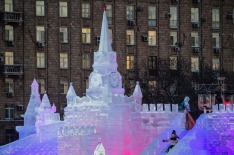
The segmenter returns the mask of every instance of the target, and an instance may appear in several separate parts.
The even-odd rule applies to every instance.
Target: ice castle
[[[41,101],[38,91],[38,84],[35,78],[31,86],[31,94],[29,103],[24,118],[24,126],[19,126],[16,128],[20,135],[20,139],[4,146],[0,146],[0,155],[19,155],[23,154],[28,155],[103,155],[150,155],[165,154],[165,151],[169,144],[162,142],[162,139],[169,138],[171,131],[176,130],[181,139],[177,145],[168,154],[217,154],[234,154],[234,118],[233,107],[229,107],[229,111],[214,110],[214,113],[203,115],[199,118],[196,126],[190,131],[185,130],[185,113],[178,113],[178,105],[172,105],[172,109],[169,105],[158,104],[156,105],[150,105],[150,111],[146,105],[142,106],[142,95],[139,83],[137,82],[132,96],[125,96],[122,86],[122,78],[117,69],[116,53],[112,49],[109,36],[106,13],[104,9],[99,49],[94,55],[93,71],[89,77],[89,86],[86,92],[86,96],[81,97],[77,96],[71,82],[67,95],[67,106],[64,110],[64,121],[60,121],[60,115],[56,112],[56,108],[53,103],[52,107],[46,92]]]

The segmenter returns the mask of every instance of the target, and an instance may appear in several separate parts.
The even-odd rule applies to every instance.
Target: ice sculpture
[[[100,144],[99,142],[94,152],[94,155],[106,155],[105,152],[105,150],[103,145],[100,141]]]
[[[25,114],[23,115],[24,119],[24,126],[20,126],[16,127],[16,129],[19,133],[19,138],[22,138],[34,133],[35,133],[36,130],[35,129],[36,116],[37,114],[35,110],[35,108],[39,107],[41,102],[40,95],[38,91],[39,87],[38,89],[39,86],[35,78],[34,79],[31,85],[31,93],[30,98]]]
[[[39,107],[36,107],[35,110],[37,113],[35,127],[36,125],[36,129],[37,129],[41,126],[42,126],[54,123],[60,121],[60,117],[58,113],[54,113],[56,112],[56,108],[54,104],[53,104],[52,108],[50,102],[46,93],[45,91],[45,94],[43,96],[42,101]]]
[[[90,155],[98,153],[113,155],[138,155],[145,152],[150,152],[149,155],[153,155],[159,153],[163,148],[157,147],[153,151],[151,146],[156,146],[153,144],[159,144],[156,138],[167,133],[166,131],[173,128],[179,133],[185,130],[185,113],[178,113],[178,107],[172,106],[176,109],[173,113],[167,109],[167,111],[163,111],[163,104],[157,104],[157,111],[142,109],[142,94],[139,82],[137,82],[132,96],[124,96],[124,89],[122,86],[122,77],[116,68],[118,67],[116,53],[112,49],[108,29],[108,24],[105,10],[104,9],[99,49],[94,55],[93,71],[89,77],[89,85],[86,91],[86,96],[81,97],[77,96],[71,82],[67,95],[67,105],[64,110],[64,121],[59,121],[59,115],[55,113],[56,108],[53,104],[52,108],[46,92],[43,97],[42,102],[39,106],[35,108],[37,113],[36,120],[36,128],[37,133],[15,142],[0,148],[0,154],[67,154]]]
[[[38,91],[39,87],[39,85],[36,80],[37,79],[34,79],[31,86],[31,93],[30,100],[28,104],[28,106],[24,115],[24,126],[35,126],[36,118],[37,112],[36,114],[35,108],[39,107],[41,102],[40,95]]]

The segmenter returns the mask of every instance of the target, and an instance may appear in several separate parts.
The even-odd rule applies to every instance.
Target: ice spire
[[[69,89],[66,96],[67,100],[69,97],[76,97],[77,96],[73,86],[71,82],[69,88]]]
[[[24,115],[24,126],[34,126],[35,124],[36,118],[37,112],[36,114],[35,108],[39,107],[41,103],[40,95],[38,91],[39,84],[37,82],[35,78],[34,79],[31,85],[31,93],[30,98],[26,111]]]
[[[45,91],[45,95],[44,93],[42,100],[41,107],[46,108],[51,108],[51,105],[47,95]]]
[[[106,12],[106,7],[107,7],[104,3],[103,10],[103,15],[102,26],[100,39],[99,50],[101,52],[107,52],[112,51],[111,42],[109,33],[108,28],[108,24]]]
[[[142,97],[143,97],[139,83],[139,81],[137,81],[136,84],[133,94],[133,97],[136,99],[137,103],[141,104],[142,102]]]

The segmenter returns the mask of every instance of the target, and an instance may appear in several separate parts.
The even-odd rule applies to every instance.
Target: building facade
[[[134,71],[135,65],[142,66],[146,64],[147,68],[143,67],[139,67],[142,72],[141,76],[157,76],[157,62],[158,58],[166,58],[174,62],[179,58],[188,60],[191,64],[191,73],[198,76],[202,65],[201,60],[210,65],[213,70],[223,70],[234,71],[234,4],[233,0],[210,0],[206,1],[194,0],[92,0],[2,0],[0,2],[0,38],[0,66],[1,70],[0,91],[0,146],[18,138],[14,127],[24,123],[21,115],[25,112],[30,96],[30,85],[35,77],[40,85],[40,92],[42,95],[46,91],[51,102],[55,104],[60,113],[66,105],[66,94],[70,82],[73,82],[73,86],[79,96],[82,96],[88,85],[88,77],[92,70],[93,56],[93,52],[98,50],[100,39],[102,11],[104,2],[107,7],[109,30],[111,37],[113,50],[117,52],[118,69],[123,76],[123,85],[130,87],[135,85],[135,81],[128,79],[127,75]],[[149,81],[152,86],[156,86],[157,81]],[[173,68],[176,68],[175,63],[171,63]]]

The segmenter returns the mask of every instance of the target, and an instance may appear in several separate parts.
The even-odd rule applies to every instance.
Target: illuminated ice
[[[199,118],[196,123],[196,126],[183,137],[171,151],[169,151],[168,155],[179,155],[183,154],[196,155],[205,155],[224,154],[229,155],[234,154],[234,114],[232,113],[226,112],[222,110],[222,112],[220,113],[216,113],[202,114]]]
[[[35,79],[32,85],[32,91],[28,107],[24,117],[26,123],[21,127],[17,127],[17,131],[22,135],[20,140],[11,143],[4,146],[0,147],[0,154],[9,155],[17,155],[21,154],[28,155],[32,154],[43,155],[58,155],[91,155],[95,154],[120,155],[134,155],[145,154],[153,155],[165,151],[166,144],[161,144],[161,139],[169,136],[169,134],[173,129],[177,131],[179,135],[184,134],[185,128],[185,113],[178,113],[178,106],[173,104],[172,113],[167,104],[164,112],[163,104],[157,104],[157,111],[155,111],[155,104],[150,105],[151,111],[148,110],[148,105],[142,103],[142,94],[139,82],[137,82],[132,96],[124,96],[124,89],[122,86],[122,77],[118,70],[117,57],[116,53],[112,49],[110,41],[106,13],[104,10],[99,49],[94,55],[93,71],[89,77],[89,85],[86,91],[86,96],[78,97],[71,82],[67,95],[67,105],[64,109],[64,121],[60,121],[60,116],[56,111],[56,103],[52,105],[46,93],[44,95],[42,101],[40,101],[38,90],[38,85]],[[33,132],[28,128],[34,128]]]
[[[157,111],[159,112],[163,112],[163,104],[157,104]]]

